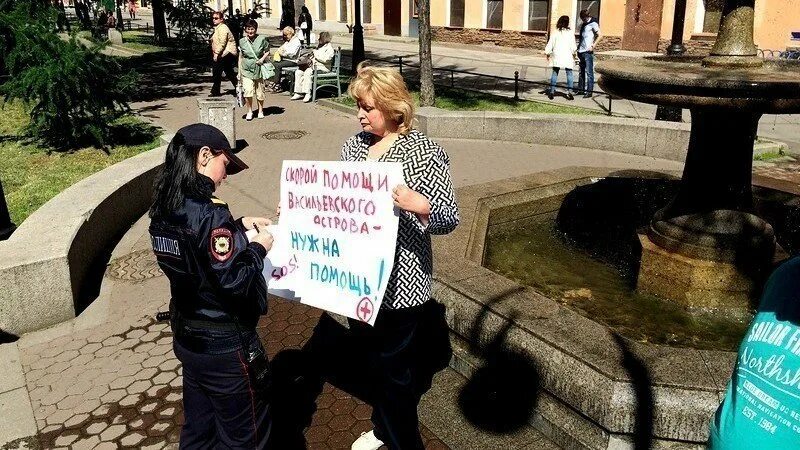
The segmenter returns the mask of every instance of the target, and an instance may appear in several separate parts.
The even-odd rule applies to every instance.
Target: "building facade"
[[[587,9],[599,22],[603,36],[599,50],[621,49],[639,51],[664,52],[671,38],[675,0],[431,0],[431,23],[435,40],[442,41],[486,45],[499,45],[539,49],[543,49],[549,32],[561,15],[570,16],[574,28],[580,10]],[[374,33],[399,36],[415,36],[417,32],[416,0],[234,0],[244,13],[256,3],[269,7],[271,17],[280,17],[285,2],[294,3],[296,14],[304,4],[308,7],[315,21],[353,24],[353,1],[360,1],[363,22],[368,33]],[[800,45],[800,41],[791,41],[791,32],[800,30],[800,0],[756,0],[755,19],[755,42],[760,49],[781,50]],[[684,34],[684,43],[692,53],[700,54],[708,52],[716,36],[724,0],[687,0]],[[227,5],[227,0],[211,0],[222,5]]]

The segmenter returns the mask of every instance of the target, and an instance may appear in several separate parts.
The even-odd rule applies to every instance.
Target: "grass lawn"
[[[598,115],[602,113],[588,109],[554,105],[549,103],[532,101],[515,101],[511,99],[494,95],[458,89],[437,87],[436,94],[435,106],[442,109],[448,110],[475,111],[479,110],[490,111],[522,112],[533,113],[567,114]],[[333,100],[346,105],[355,107],[355,102],[348,95],[341,98]],[[415,104],[419,105],[419,91],[413,90],[412,94]]]
[[[155,44],[153,34],[137,31],[123,31],[123,44],[116,46],[132,50],[145,53],[169,51],[169,48]]]
[[[28,112],[19,101],[5,104],[0,103],[0,165],[0,178],[2,182],[12,221],[19,226],[30,214],[61,191],[80,180],[115,163],[158,146],[159,140],[153,129],[132,116],[122,119],[116,126],[138,129],[138,133],[130,139],[137,144],[126,146],[114,146],[107,153],[100,149],[88,148],[69,153],[51,152],[47,149],[31,144],[25,143],[20,135],[22,129],[29,121]]]

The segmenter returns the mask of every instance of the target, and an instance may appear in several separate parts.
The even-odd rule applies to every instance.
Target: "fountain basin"
[[[765,60],[762,66],[745,68],[706,66],[702,65],[703,58],[691,56],[655,56],[642,58],[610,57],[599,60],[596,69],[601,76],[598,82],[605,92],[620,97],[647,103],[685,108],[708,107],[763,113],[800,113],[800,61],[788,60]]]
[[[488,230],[510,229],[528,223],[534,218],[557,215],[565,197],[577,187],[589,185],[616,172],[611,169],[572,167],[458,189],[462,225],[452,233],[434,240],[435,264],[434,298],[445,303],[455,354],[451,365],[467,377],[485,368],[487,349],[501,348],[523,355],[535,366],[539,377],[523,387],[537,392],[537,402],[530,422],[565,448],[595,449],[630,448],[637,433],[644,432],[652,439],[654,448],[701,449],[707,439],[708,425],[729,379],[735,352],[655,344],[622,337],[603,324],[589,318],[564,305],[561,301],[482,266],[487,250]],[[636,422],[641,416],[648,418],[645,424]]]

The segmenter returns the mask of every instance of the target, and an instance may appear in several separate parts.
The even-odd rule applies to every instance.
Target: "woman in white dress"
[[[577,46],[575,36],[571,29],[569,24],[570,20],[568,16],[564,15],[558,19],[556,26],[557,30],[552,33],[544,51],[547,56],[548,65],[552,70],[550,82],[550,86],[547,92],[548,98],[552,100],[554,96],[555,88],[560,69],[564,69],[566,73],[567,83],[568,88],[566,96],[568,100],[575,100],[572,93],[573,85],[573,71]]]

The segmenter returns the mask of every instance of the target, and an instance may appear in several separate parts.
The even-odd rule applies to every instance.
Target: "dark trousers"
[[[213,62],[212,71],[212,78],[213,82],[211,92],[212,95],[220,95],[221,79],[223,71],[225,72],[225,77],[232,83],[234,90],[238,83],[234,67],[237,63],[237,55],[228,54],[222,57],[218,57],[216,61]]]
[[[371,418],[374,428],[375,436],[380,439],[391,449],[424,449],[420,434],[417,408],[422,395],[430,388],[431,378],[422,377],[415,361],[419,327],[422,311],[421,307],[381,311],[374,327],[353,320],[349,321],[355,343],[367,345],[366,360],[374,381],[368,394],[373,410]]]
[[[275,69],[275,76],[273,80],[276,84],[280,84],[282,76],[282,68],[293,67],[297,67],[297,63],[294,61],[286,60],[282,60],[277,62],[273,62]]]
[[[269,404],[265,398],[254,390],[246,371],[245,356],[242,351],[215,355],[191,352],[176,341],[173,350],[183,366],[183,399],[185,423],[181,431],[180,449],[188,449],[229,448],[234,449],[266,449],[271,430],[271,422]]]
[[[578,52],[579,64],[579,69],[578,90],[581,92],[591,93],[594,88],[594,57],[593,52]]]

